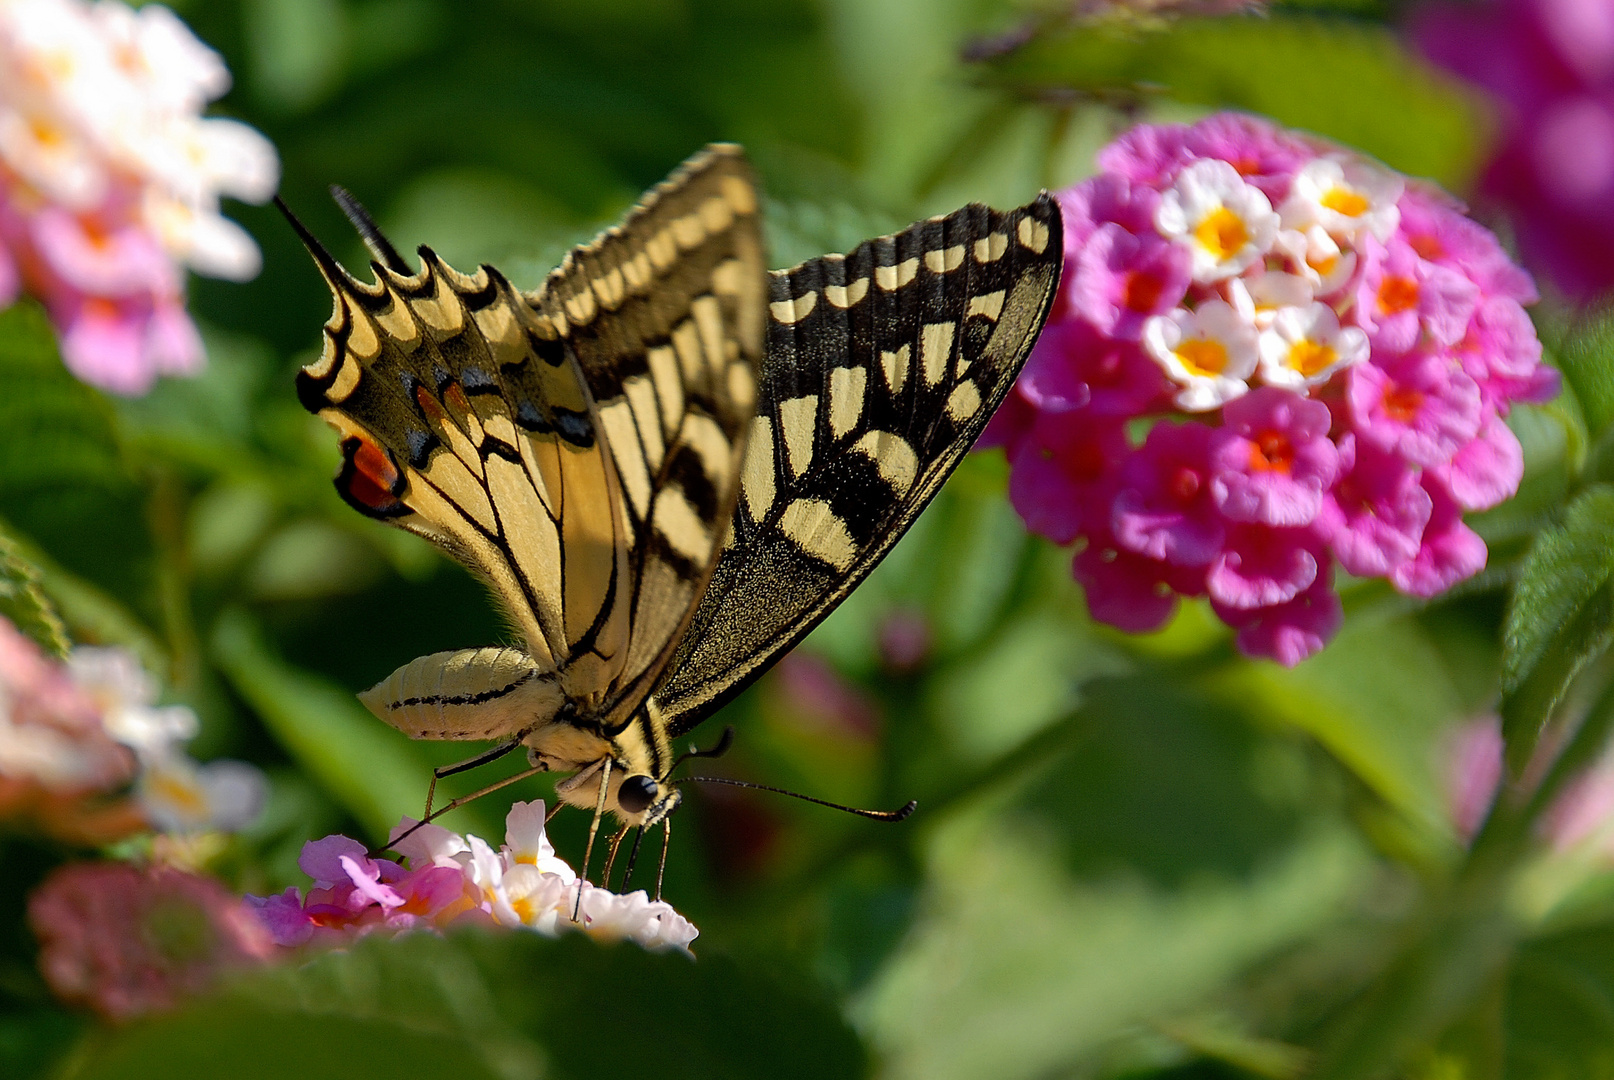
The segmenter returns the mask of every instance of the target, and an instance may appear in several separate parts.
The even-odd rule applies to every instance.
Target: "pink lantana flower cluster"
[[[34,829],[76,845],[99,846],[146,830],[177,834],[240,830],[256,819],[267,797],[267,780],[255,766],[232,759],[201,763],[189,756],[184,745],[199,733],[198,716],[186,705],[157,705],[158,686],[133,655],[118,648],[77,647],[64,662],[50,656],[6,619],[0,616],[0,824]]]
[[[454,923],[477,923],[527,929],[552,937],[574,928],[604,940],[631,940],[650,950],[671,948],[686,952],[699,931],[664,901],[652,901],[643,890],[620,895],[578,879],[571,867],[557,856],[546,835],[544,802],[515,803],[506,818],[506,841],[497,852],[478,836],[462,836],[435,825],[423,825],[393,846],[405,862],[370,858],[361,843],[339,834],[306,844],[298,863],[314,885],[300,896],[295,886],[278,895],[245,899],[280,946],[291,948],[312,944],[336,944],[367,933],[443,928]],[[417,824],[406,817],[392,834],[397,837]]]
[[[1545,400],[1558,388],[1523,306],[1537,299],[1531,280],[1452,198],[1334,146],[1237,114],[1218,114],[1195,125],[1139,125],[1100,152],[1100,174],[1059,194],[1065,221],[1065,271],[1058,304],[1011,398],[994,419],[982,444],[1004,446],[1011,463],[1010,498],[1031,529],[1060,543],[1082,542],[1073,567],[1095,618],[1135,633],[1161,627],[1181,596],[1205,596],[1246,653],[1292,665],[1321,649],[1342,621],[1332,570],[1385,579],[1410,596],[1431,597],[1484,567],[1487,548],[1461,517],[1510,497],[1522,476],[1522,448],[1503,420],[1514,402]]]
[[[204,106],[229,88],[229,75],[219,55],[201,43],[170,10],[153,4],[136,10],[114,0],[8,0],[0,5],[0,305],[24,290],[42,301],[57,329],[64,361],[77,377],[120,394],[143,394],[158,375],[194,373],[203,361],[202,344],[184,306],[184,269],[241,281],[257,274],[261,258],[250,235],[218,212],[221,194],[260,203],[272,195],[279,177],[274,149],[258,132],[234,120],[201,117]]]
[[[39,967],[49,986],[62,1000],[87,1006],[109,1020],[122,1021],[169,1008],[216,985],[228,973],[257,966],[274,956],[275,948],[266,930],[225,886],[214,879],[166,866],[140,867],[124,862],[77,862],[56,869],[28,898],[28,920],[40,945]]]

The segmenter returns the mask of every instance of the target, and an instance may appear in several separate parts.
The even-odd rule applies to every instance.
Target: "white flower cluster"
[[[68,677],[98,706],[107,735],[133,752],[139,766],[135,790],[145,816],[153,828],[169,834],[210,830],[235,831],[251,823],[260,813],[267,796],[267,782],[262,772],[250,763],[225,759],[202,764],[189,756],[184,747],[200,730],[197,716],[187,705],[157,706],[157,685],[131,653],[117,648],[78,647],[67,660]]]
[[[1161,236],[1187,250],[1190,294],[1198,303],[1147,319],[1140,336],[1144,349],[1180,387],[1175,402],[1188,412],[1215,409],[1246,392],[1252,379],[1301,392],[1329,381],[1338,372],[1369,358],[1369,336],[1360,326],[1342,325],[1339,312],[1356,301],[1347,292],[1358,276],[1358,246],[1368,238],[1382,246],[1395,232],[1400,219],[1397,204],[1404,186],[1400,177],[1354,158],[1318,157],[1298,170],[1286,199],[1275,209],[1262,190],[1247,182],[1229,162],[1204,158],[1183,169],[1160,199],[1154,223]]]
[[[159,239],[167,253],[203,274],[240,280],[256,275],[261,258],[251,236],[218,213],[221,194],[260,203],[274,194],[279,167],[273,146],[256,131],[234,120],[201,117],[203,106],[229,88],[229,75],[218,54],[200,42],[169,9],[151,4],[136,10],[114,0],[0,0],[0,162],[22,190],[11,193],[14,203],[31,191],[36,199],[76,213],[133,218]]]
[[[497,852],[476,835],[461,836],[439,826],[424,824],[392,848],[406,857],[412,872],[431,866],[458,868],[481,897],[483,907],[503,926],[530,929],[552,937],[574,927],[601,939],[633,941],[648,949],[674,948],[686,952],[699,931],[667,902],[650,899],[643,889],[622,895],[578,879],[574,870],[557,855],[545,832],[545,807],[542,800],[514,803],[506,819],[506,841]],[[416,824],[405,818],[392,834],[396,837]]]

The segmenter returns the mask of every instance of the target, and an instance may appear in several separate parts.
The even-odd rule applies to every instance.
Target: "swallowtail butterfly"
[[[535,293],[521,294],[491,265],[461,275],[423,246],[413,271],[354,204],[338,195],[375,255],[373,283],[357,280],[293,219],[336,298],[321,356],[298,374],[300,400],[339,432],[343,461],[335,486],[354,509],[428,538],[489,584],[521,632],[524,645],[436,653],[407,664],[361,698],[378,717],[415,739],[501,740],[495,753],[524,745],[535,768],[575,773],[556,788],[559,799],[644,826],[664,821],[680,800],[669,782],[673,744],[794,646],[870,572],[930,501],[1008,391],[1045,320],[1058,284],[1062,253],[1060,214],[1048,195],[1006,214],[976,204],[772,275],[765,267],[754,178],[739,148],[718,144],[693,157],[639,202],[622,223],[572,253]]]

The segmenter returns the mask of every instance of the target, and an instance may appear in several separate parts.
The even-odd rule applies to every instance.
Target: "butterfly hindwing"
[[[761,352],[766,283],[751,175],[737,148],[715,147],[697,156],[644,199],[621,225],[574,252],[537,293],[522,297],[490,266],[462,276],[422,247],[423,268],[411,276],[377,264],[374,285],[355,280],[304,234],[337,299],[322,356],[298,375],[301,400],[341,433],[344,461],[336,487],[353,507],[433,540],[489,583],[524,635],[536,670],[550,671],[573,710],[600,717],[637,707],[686,622],[711,570],[732,508]],[[503,671],[482,671],[467,653],[453,677],[468,686],[499,684]]]
[[[1054,300],[1062,259],[1060,219],[1055,202],[1047,195],[1009,214],[974,205],[862,245],[846,256],[827,256],[772,275],[767,353],[732,535],[655,702],[672,735],[682,734],[734,694],[804,635],[858,584],[912,523],[978,436],[1018,374]]]

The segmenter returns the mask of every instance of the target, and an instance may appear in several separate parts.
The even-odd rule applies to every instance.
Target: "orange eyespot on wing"
[[[405,487],[404,478],[388,450],[362,435],[354,435],[342,441],[344,463],[336,481],[337,490],[347,502],[365,514],[378,517],[401,516],[410,512],[400,497]]]

